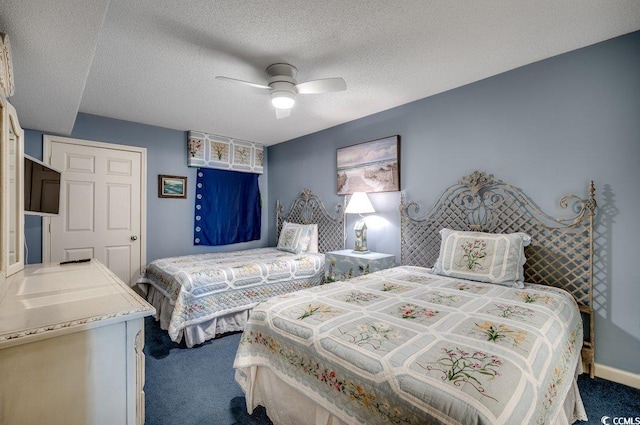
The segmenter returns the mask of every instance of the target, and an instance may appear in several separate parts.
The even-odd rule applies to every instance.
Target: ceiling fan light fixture
[[[269,90],[272,104],[275,109],[277,119],[289,117],[296,102],[297,95],[326,93],[346,90],[346,83],[342,77],[327,78],[308,81],[299,84],[296,78],[297,68],[289,64],[283,63],[277,63],[270,65],[267,69],[268,78],[267,85],[221,76],[216,76],[216,79],[226,81],[239,83],[256,88]]]
[[[295,95],[287,91],[275,91],[271,93],[271,101],[273,106],[278,109],[290,109],[294,106],[295,102]]]

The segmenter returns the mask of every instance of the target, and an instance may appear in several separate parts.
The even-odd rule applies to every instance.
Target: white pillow
[[[310,236],[311,226],[309,225],[303,225],[294,223],[290,223],[285,221],[282,228],[276,249],[297,254],[302,252],[306,252],[308,248],[311,235]]]
[[[305,251],[308,253],[318,253],[318,225],[316,224],[310,224],[310,239],[307,250]]]
[[[523,248],[531,243],[531,238],[524,233],[496,234],[479,232],[457,231],[443,228],[440,232],[442,238],[439,256],[433,268],[435,274],[483,282],[500,284],[522,288],[524,279],[524,265],[526,260]]]

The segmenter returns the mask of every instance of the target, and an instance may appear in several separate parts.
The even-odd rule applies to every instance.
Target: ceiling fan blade
[[[289,117],[291,112],[291,109],[283,109],[277,108],[275,109],[276,113],[276,117],[277,119],[281,119]]]
[[[239,83],[253,87],[264,89],[270,89],[270,87],[266,85],[241,80],[228,77],[220,76],[216,76],[215,79],[225,81]]]
[[[340,77],[335,78],[319,79],[298,84],[295,86],[298,93],[303,94],[314,94],[331,92],[340,91],[346,90],[346,83],[344,79]]]

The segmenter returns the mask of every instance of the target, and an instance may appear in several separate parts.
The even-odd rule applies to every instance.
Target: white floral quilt
[[[583,328],[579,310],[572,296],[558,288],[529,284],[522,289],[437,276],[422,268],[402,266],[353,279],[278,296],[255,307],[245,328],[235,359],[238,380],[246,392],[251,390],[251,368],[255,366],[271,368],[277,375],[347,423],[380,424],[551,424],[559,413],[571,385],[580,356]]]
[[[256,304],[274,296],[322,284],[324,269],[324,254],[319,253],[307,254],[293,254],[273,248],[258,248],[239,251],[190,255],[159,259],[152,262],[146,267],[137,283],[151,284],[172,301],[174,305],[168,332],[173,341],[180,340],[180,331],[188,326],[228,314],[253,308]]]

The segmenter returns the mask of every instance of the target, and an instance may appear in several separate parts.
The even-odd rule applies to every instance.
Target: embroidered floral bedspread
[[[246,250],[222,253],[209,253],[159,259],[152,262],[146,267],[138,283],[148,283],[153,285],[172,301],[174,307],[168,331],[171,338],[177,340],[180,330],[190,325],[231,313],[250,309],[258,303],[274,296],[318,285],[323,282],[324,264],[324,254],[293,254],[272,248],[258,248]]]
[[[558,413],[571,385],[580,355],[583,328],[578,308],[572,296],[557,288],[528,284],[522,289],[437,276],[422,268],[401,266],[361,277],[279,296],[256,306],[243,333],[235,361],[238,381],[247,393],[251,387],[250,367],[265,366],[347,423],[386,424],[550,424]]]

